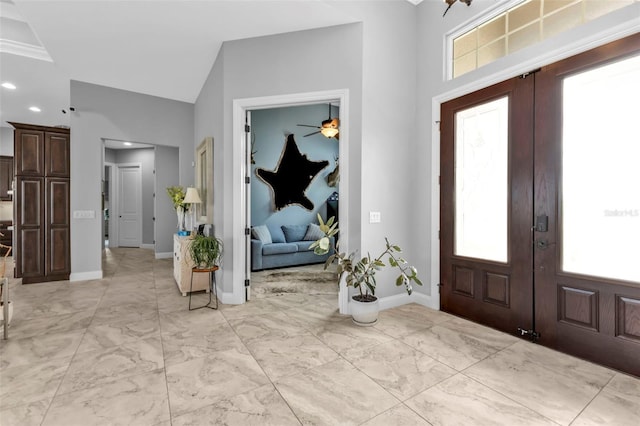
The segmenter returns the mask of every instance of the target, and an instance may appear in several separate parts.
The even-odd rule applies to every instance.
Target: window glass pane
[[[504,35],[506,31],[506,17],[503,15],[494,19],[483,25],[478,28],[478,45],[482,46],[489,43],[494,41]]]
[[[541,16],[541,9],[540,4],[541,0],[530,0],[517,7],[508,12],[508,31],[513,31],[529,23],[539,19]]]
[[[543,38],[546,39],[556,34],[578,26],[582,21],[582,4],[576,4],[564,9],[544,18],[543,23]]]
[[[478,53],[478,66],[481,66],[491,62],[500,57],[504,56],[506,48],[505,39],[502,39],[481,48]]]
[[[513,33],[508,36],[508,49],[509,53],[511,53],[533,44],[539,41],[540,37],[540,25],[538,21]]]
[[[585,21],[589,21],[613,11],[631,4],[635,1],[633,0],[584,0],[585,14]]]
[[[640,135],[638,121],[638,100],[640,96],[640,55],[566,78],[563,85],[562,200],[562,269],[568,272],[640,282],[640,188]]]
[[[464,56],[459,58],[454,61],[454,77],[458,76],[473,70],[476,69],[476,52],[474,51]]]
[[[458,58],[470,52],[474,51],[477,47],[477,37],[476,30],[474,30],[454,40],[454,58]]]
[[[508,98],[504,97],[499,99],[456,113],[455,154],[455,246],[454,251],[455,255],[503,262],[508,262],[508,246],[507,242],[508,224]]]

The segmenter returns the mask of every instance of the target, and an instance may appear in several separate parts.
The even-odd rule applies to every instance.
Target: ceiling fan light
[[[339,129],[332,127],[323,127],[320,131],[322,135],[323,135],[328,138],[332,138],[336,136],[339,132]]]

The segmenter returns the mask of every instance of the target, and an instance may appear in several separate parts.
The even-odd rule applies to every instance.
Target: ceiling
[[[224,41],[254,37],[357,22],[359,17],[336,12],[335,0],[291,0],[285,1],[263,0],[183,0],[161,1],[142,0],[134,1],[110,0],[61,1],[53,0],[0,0],[3,27],[0,31],[0,81],[11,81],[18,88],[14,90],[0,88],[0,126],[8,126],[7,121],[69,126],[70,79],[187,102],[194,103]],[[42,112],[29,112],[29,106],[38,106]],[[7,42],[10,37],[18,42]],[[28,33],[29,26],[34,33]]]

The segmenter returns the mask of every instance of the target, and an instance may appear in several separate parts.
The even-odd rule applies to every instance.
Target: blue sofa
[[[322,255],[316,255],[309,247],[314,241],[322,236],[316,224],[309,225],[257,226],[252,228],[251,251],[251,270],[255,271],[299,265],[323,263],[327,260],[330,254]]]

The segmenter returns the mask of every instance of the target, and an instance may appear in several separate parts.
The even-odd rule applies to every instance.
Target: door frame
[[[120,214],[120,175],[119,168],[136,168],[138,171],[138,183],[140,190],[140,195],[136,200],[138,208],[137,218],[139,226],[138,229],[138,234],[137,238],[139,243],[138,248],[142,248],[142,177],[142,164],[138,162],[134,163],[117,163],[115,167],[119,170],[116,174],[116,187],[117,189],[115,198],[117,202],[116,206],[118,217]],[[117,247],[119,247],[120,238],[119,231],[119,220],[116,228],[117,236]]]
[[[246,113],[251,110],[267,109],[315,104],[325,102],[340,102],[340,125],[341,129],[339,149],[339,162],[343,171],[348,163],[349,131],[349,89],[344,89],[238,99],[233,99],[233,174],[235,178],[232,183],[233,198],[232,202],[233,216],[232,228],[233,250],[233,260],[232,271],[243,271],[243,273],[233,273],[233,292],[230,300],[223,302],[241,304],[246,302],[245,297],[244,281],[246,276],[244,271],[247,259],[245,229],[249,224],[247,216],[247,186],[244,182],[244,177],[250,175],[250,168],[245,158],[249,143],[244,130]],[[348,236],[349,222],[348,203],[340,203],[339,208],[340,224],[340,236]],[[348,314],[348,291],[340,284],[338,297],[340,314]],[[349,176],[347,172],[340,175],[340,190],[341,198],[349,200]],[[347,237],[340,239],[341,250],[349,252]]]
[[[116,163],[108,162],[103,162],[103,169],[108,166],[109,170],[108,188],[109,196],[109,211],[110,217],[107,231],[109,236],[109,243],[108,248],[118,247],[117,241],[113,241],[113,236],[117,234],[118,228],[117,221],[113,221],[114,206],[116,206],[117,201],[115,200],[114,193],[114,181],[116,178]],[[102,235],[102,250],[104,250],[104,235]],[[103,183],[104,181],[104,176],[103,177]],[[103,221],[104,223],[104,216]]]
[[[432,97],[431,102],[431,173],[430,177],[431,187],[430,195],[431,215],[430,231],[431,253],[430,263],[431,303],[430,307],[440,310],[440,241],[439,237],[440,227],[440,188],[439,184],[440,168],[440,151],[441,137],[439,128],[441,104],[450,100],[457,98],[519,75],[523,75],[542,66],[556,62],[636,33],[640,31],[640,23],[635,19],[629,17],[625,21],[593,31],[582,30],[582,36],[577,36],[572,40],[560,43],[554,38],[538,44],[515,54],[522,60],[515,61],[499,60],[487,66],[488,70],[497,70],[482,76],[482,68],[471,72],[459,78],[461,82],[457,87],[443,92]],[[591,25],[584,25],[569,32],[574,33],[581,31],[582,27]],[[455,79],[448,82],[448,86],[455,86]]]

